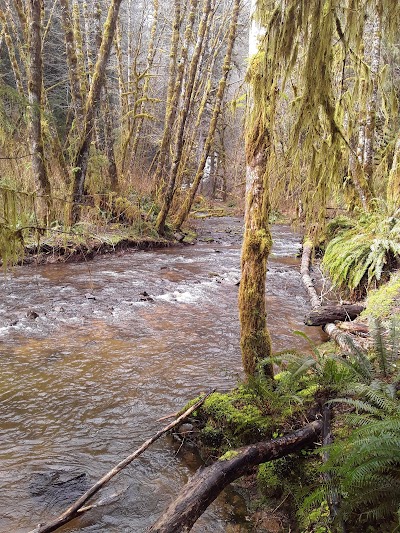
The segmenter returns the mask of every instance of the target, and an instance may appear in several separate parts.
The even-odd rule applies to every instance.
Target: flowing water
[[[238,338],[237,297],[239,276],[241,220],[225,219],[199,221],[203,238],[197,245],[150,251],[133,251],[97,258],[91,262],[18,268],[0,279],[2,295],[0,306],[0,532],[25,532],[59,514],[89,486],[166,423],[156,420],[180,409],[188,400],[211,387],[224,390],[235,384],[242,374]],[[143,532],[158,516],[199,464],[194,452],[178,450],[169,439],[162,438],[110,483],[100,494],[109,502],[65,526],[61,531],[114,532]],[[305,348],[304,340],[291,334],[294,329],[302,329],[319,341],[318,330],[304,327],[301,322],[309,304],[300,284],[298,252],[300,239],[287,226],[276,226],[273,231],[274,245],[267,278],[269,321],[275,350],[292,347]],[[198,532],[225,532],[229,524],[247,523],[242,498],[229,489],[208,510],[193,529]]]

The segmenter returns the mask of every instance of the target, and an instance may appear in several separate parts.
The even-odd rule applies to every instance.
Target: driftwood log
[[[64,512],[56,518],[46,524],[40,524],[33,530],[28,533],[49,533],[58,529],[65,524],[69,522],[86,511],[98,505],[91,505],[85,506],[89,499],[93,497],[105,484],[145,451],[151,444],[173,428],[179,425],[194,411],[204,402],[206,398],[212,394],[214,389],[204,396],[182,414],[175,420],[159,431],[145,442],[134,452],[119,463],[99,480]]]
[[[311,304],[313,310],[319,310],[322,306],[321,301],[317,293],[312,279],[310,273],[311,256],[313,248],[313,244],[310,240],[306,240],[303,245],[303,250],[301,264],[301,277],[304,285],[308,292]],[[326,323],[323,329],[336,343],[344,352],[348,353],[355,349],[362,351],[361,347],[354,339],[351,335],[342,331],[332,322]]]
[[[322,420],[317,420],[294,432],[273,440],[257,443],[231,452],[231,458],[226,460],[222,459],[218,460],[209,467],[199,469],[184,487],[181,492],[155,524],[149,529],[147,533],[181,533],[190,531],[195,522],[226,486],[243,475],[250,474],[256,465],[279,458],[299,450],[315,442],[322,429]]]
[[[329,323],[333,323],[337,321],[343,322],[346,321],[350,321],[357,317],[365,308],[365,306],[361,304],[344,304],[342,305],[335,305],[321,306],[312,310],[313,311],[304,318],[304,323],[309,326],[323,326]]]

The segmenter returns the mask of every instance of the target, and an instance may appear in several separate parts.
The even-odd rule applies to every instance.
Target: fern
[[[353,405],[357,408],[367,408],[369,421],[367,422],[362,414],[359,421],[353,416],[353,423],[358,422],[359,427],[355,429],[345,443],[338,442],[330,448],[330,459],[325,468],[335,473],[342,496],[342,511],[346,519],[353,518],[357,515],[358,519],[375,520],[387,519],[395,521],[398,510],[400,499],[400,408],[398,400],[394,411],[391,407],[388,415],[386,408],[381,408],[377,405],[367,404],[354,400]]]
[[[400,260],[400,219],[378,213],[364,214],[355,223],[349,219],[347,223],[340,219],[335,225],[332,221],[328,234],[333,235],[332,240],[328,243],[323,260],[323,266],[330,276],[334,285],[343,288],[349,289],[352,293],[363,292],[373,284],[378,284],[385,276]]]
[[[336,519],[338,527],[343,522],[350,526],[350,531],[359,531],[376,526],[376,531],[393,531],[396,526],[400,526],[400,403],[397,386],[399,379],[397,368],[399,340],[399,326],[397,321],[392,320],[388,328],[384,328],[380,321],[376,320],[371,326],[373,345],[370,354],[355,349],[348,358],[333,356],[336,365],[344,371],[347,378],[341,382],[341,397],[330,400],[331,404],[345,406],[339,421],[340,435],[332,445],[321,448],[328,458],[327,462],[320,468],[321,473],[329,473],[332,480],[332,487],[323,483],[304,502],[303,507],[307,509],[328,498],[332,491],[337,492],[341,498],[339,513]],[[337,368],[334,373],[340,374]]]

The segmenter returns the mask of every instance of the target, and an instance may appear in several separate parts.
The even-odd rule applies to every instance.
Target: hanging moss
[[[370,66],[364,59],[364,24],[369,16],[381,17],[382,29],[389,42],[396,39],[396,26],[400,20],[400,3],[387,0],[374,1],[350,0],[343,2],[336,0],[289,0],[283,3],[260,0],[257,4],[257,19],[265,31],[258,52],[251,61],[248,76],[254,95],[254,107],[247,124],[248,161],[262,150],[267,158],[276,157],[277,161],[271,175],[274,191],[274,203],[285,197],[301,202],[301,211],[309,228],[316,234],[324,224],[327,204],[333,198],[347,198],[368,208],[372,198],[372,184],[367,181],[365,171],[355,152],[359,126],[359,118],[363,108],[367,110],[374,87]],[[279,122],[284,114],[290,117],[291,128],[286,140]],[[393,108],[392,116],[398,115]]]

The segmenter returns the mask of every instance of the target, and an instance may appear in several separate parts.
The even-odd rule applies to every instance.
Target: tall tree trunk
[[[361,77],[358,94],[359,109],[358,118],[358,139],[355,153],[350,154],[349,167],[355,189],[358,194],[363,210],[368,211],[373,195],[373,185],[372,180],[373,172],[374,138],[375,134],[378,85],[378,76],[380,59],[381,39],[381,26],[382,18],[378,2],[374,7],[372,24],[363,26],[364,63],[360,62],[361,70],[368,69],[368,71],[360,73]],[[369,70],[366,64],[370,63]]]
[[[68,0],[60,0],[61,12],[63,29],[66,48],[66,53],[71,94],[72,101],[74,109],[75,121],[75,128],[79,131],[82,125],[83,117],[83,105],[81,79],[79,74],[78,61],[76,51],[76,46],[72,19]]]
[[[156,221],[156,229],[162,235],[165,231],[165,225],[167,216],[171,206],[175,191],[175,184],[182,153],[184,141],[183,137],[190,106],[193,89],[198,67],[204,37],[206,32],[209,16],[211,12],[211,0],[204,0],[202,16],[199,25],[196,44],[190,64],[188,73],[182,102],[179,111],[176,130],[176,139],[174,148],[173,157],[168,184],[165,191],[161,209]],[[197,0],[193,0],[193,6],[197,4]]]
[[[174,16],[173,29],[171,41],[169,68],[169,75],[166,106],[164,123],[164,127],[154,179],[155,187],[160,187],[163,178],[169,145],[171,137],[171,131],[176,115],[176,109],[181,91],[181,87],[183,76],[183,71],[187,57],[187,47],[183,46],[181,60],[179,64],[178,73],[177,72],[177,63],[179,40],[181,20],[181,0],[175,0],[174,5]],[[185,36],[191,32],[195,20],[193,6],[192,7],[185,32]]]
[[[381,9],[378,1],[373,16],[371,32],[370,73],[369,80],[371,89],[367,107],[367,112],[365,126],[364,155],[364,171],[366,179],[370,189],[373,190],[372,182],[373,172],[374,141],[376,125],[376,116],[378,100],[378,82],[379,68],[381,53],[381,40],[382,16]]]
[[[122,0],[112,0],[104,27],[102,40],[95,68],[93,74],[92,81],[85,109],[85,117],[79,145],[73,166],[74,175],[73,188],[73,200],[70,219],[72,224],[78,222],[80,217],[80,205],[82,201],[88,162],[90,146],[92,137],[95,115],[99,105],[100,95],[104,80],[106,66],[110,53],[116,26],[119,10]]]
[[[115,192],[118,191],[118,178],[117,167],[115,158],[114,145],[113,123],[112,104],[109,91],[106,82],[104,85],[104,101],[105,111],[104,115],[105,137],[105,151],[108,163],[108,177],[111,191]]]
[[[175,220],[175,226],[179,229],[186,219],[190,211],[203,175],[207,159],[214,142],[215,133],[219,116],[221,112],[221,108],[225,92],[228,77],[231,67],[232,54],[237,32],[237,26],[240,4],[240,0],[235,0],[234,2],[231,21],[226,52],[222,69],[223,72],[218,87],[209,129],[201,157],[192,186]],[[214,158],[214,153],[211,157]]]
[[[253,376],[256,372],[258,362],[271,355],[271,340],[266,324],[266,312],[265,291],[267,264],[267,259],[271,249],[272,243],[268,220],[270,204],[269,199],[269,188],[267,164],[271,149],[269,131],[264,127],[260,132],[257,120],[253,120],[257,110],[254,105],[266,105],[266,103],[256,101],[251,92],[250,97],[250,105],[253,118],[249,123],[246,139],[246,152],[247,164],[246,187],[245,224],[241,258],[241,280],[239,288],[239,312],[241,331],[240,335],[243,367],[247,376]],[[256,53],[259,28],[253,19],[250,32],[249,46],[250,57]],[[273,376],[272,364],[267,364],[263,371],[269,376]],[[252,0],[252,14],[256,6],[256,0]],[[251,84],[249,91],[253,91]]]
[[[0,22],[3,28],[3,34],[8,53],[12,71],[17,89],[20,95],[24,95],[25,93],[21,75],[20,66],[18,62],[14,44],[10,29],[10,25],[6,18],[6,14],[0,9]]]
[[[140,105],[138,111],[138,118],[137,123],[133,121],[124,144],[124,148],[122,156],[122,163],[121,165],[123,173],[129,168],[132,160],[136,154],[139,142],[143,124],[145,111],[148,99],[151,75],[151,70],[156,52],[155,43],[156,33],[158,21],[159,7],[159,0],[153,0],[153,10],[152,17],[153,19],[150,32],[150,36],[146,61],[146,69],[144,75],[144,80],[142,92],[140,100]],[[134,138],[130,152],[129,151],[129,146],[135,129],[136,129]]]
[[[81,26],[81,17],[79,3],[75,0],[73,0],[72,13],[72,18],[74,38],[76,49],[77,65],[79,73],[79,77],[81,81],[81,86],[84,95],[88,91],[89,81],[88,77],[90,74],[90,66],[85,64],[85,55],[83,38]],[[86,2],[83,6],[84,10],[87,5]]]
[[[116,34],[114,41],[114,44],[116,52],[117,65],[118,79],[119,93],[120,105],[120,126],[123,130],[124,121],[126,116],[128,112],[128,98],[127,91],[126,80],[124,72],[124,62],[122,50],[122,31],[120,21],[117,25]]]
[[[42,41],[41,34],[42,0],[29,0],[29,39],[28,43],[29,59],[28,97],[29,105],[29,134],[32,158],[32,169],[34,177],[37,182],[44,197],[46,206],[49,212],[51,207],[51,188],[46,169],[42,132],[41,112],[42,108],[43,64],[42,66]]]
[[[400,133],[399,131],[395,146],[395,147],[392,165],[389,173],[389,177],[387,185],[387,202],[390,212],[394,213],[400,209]]]

